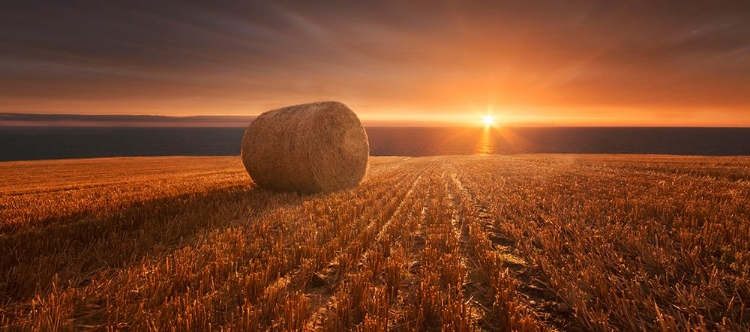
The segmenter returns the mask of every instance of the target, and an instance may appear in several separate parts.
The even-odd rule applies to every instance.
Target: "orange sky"
[[[750,126],[750,8],[747,2],[655,2],[551,1],[528,4],[511,1],[472,2],[386,1],[367,6],[345,2],[334,4],[286,1],[273,3],[238,1],[220,7],[167,1],[147,6],[103,4],[82,6],[52,2],[5,7],[0,27],[0,113],[195,115],[255,115],[272,108],[321,100],[338,100],[347,104],[368,124],[480,124],[481,115],[491,111],[503,125],[610,126]]]

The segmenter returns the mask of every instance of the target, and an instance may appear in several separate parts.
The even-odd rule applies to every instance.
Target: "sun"
[[[483,117],[482,115],[482,120],[486,128],[487,127],[494,126],[496,121],[496,117],[492,115],[484,115]]]

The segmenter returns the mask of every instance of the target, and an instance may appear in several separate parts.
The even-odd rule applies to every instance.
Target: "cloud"
[[[337,99],[361,107],[361,112],[374,114],[410,109],[417,115],[454,113],[487,101],[500,108],[529,110],[557,108],[580,114],[599,107],[605,119],[607,109],[637,108],[684,114],[695,108],[721,108],[750,122],[750,34],[750,5],[745,1],[710,2],[686,1],[548,1],[544,2],[480,1],[468,4],[444,1],[385,1],[376,3],[287,1],[274,2],[226,1],[219,5],[196,2],[44,2],[17,3],[4,7],[0,31],[0,101],[6,111],[40,112],[184,114],[255,114],[273,107],[314,100]]]

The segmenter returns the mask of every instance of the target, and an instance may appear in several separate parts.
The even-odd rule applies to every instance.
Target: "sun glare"
[[[484,115],[482,118],[485,127],[489,127],[495,125],[496,118],[492,115]]]

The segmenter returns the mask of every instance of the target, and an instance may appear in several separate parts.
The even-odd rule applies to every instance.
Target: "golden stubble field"
[[[750,327],[750,158],[627,156],[521,155],[517,156],[375,157],[362,185],[350,191],[305,196],[262,191],[253,185],[237,157],[184,157],[126,158],[0,163],[0,325],[5,330],[175,330],[179,331],[312,330],[330,331],[487,330],[682,331],[692,329],[739,331]]]

